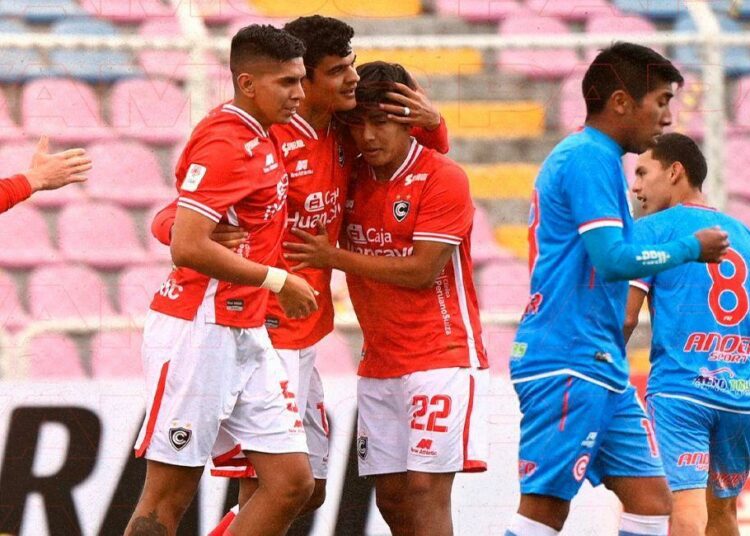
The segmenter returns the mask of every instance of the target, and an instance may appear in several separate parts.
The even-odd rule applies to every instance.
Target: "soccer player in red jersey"
[[[485,395],[488,384],[488,363],[482,342],[478,306],[472,279],[470,239],[474,210],[465,173],[453,161],[423,146],[410,136],[409,128],[388,118],[378,106],[396,82],[414,87],[409,74],[399,65],[376,62],[358,67],[357,108],[346,117],[353,138],[362,156],[347,196],[340,250],[334,246],[321,225],[317,237],[297,228],[291,231],[299,241],[285,242],[287,262],[300,262],[294,269],[335,268],[346,272],[350,295],[365,338],[359,371],[358,400],[358,443],[360,476],[374,476],[378,506],[394,535],[452,535],[450,496],[455,472],[486,471]]]
[[[80,148],[72,149],[53,154],[48,154],[49,146],[48,136],[42,136],[37,145],[37,149],[32,159],[30,169],[6,179],[0,180],[0,213],[4,212],[28,198],[35,192],[41,190],[53,190],[77,182],[83,182],[87,179],[84,174],[92,168],[91,160],[86,156],[85,150]]]
[[[302,40],[306,47],[304,60],[307,71],[303,84],[305,97],[291,122],[272,126],[270,132],[277,144],[290,177],[288,200],[288,226],[311,230],[322,224],[334,246],[339,232],[347,186],[357,149],[333,114],[352,109],[356,104],[354,92],[359,78],[354,68],[355,54],[351,48],[352,28],[340,20],[315,15],[296,19],[285,26],[285,30]],[[305,319],[288,318],[274,298],[269,301],[266,323],[274,347],[278,350],[289,376],[289,391],[295,394],[304,422],[313,473],[316,481],[315,490],[304,511],[312,511],[324,503],[327,472],[328,442],[322,384],[315,366],[316,344],[333,330],[333,303],[330,290],[331,269],[309,268],[298,273],[320,293],[318,299],[319,309]],[[400,84],[389,97],[397,104],[386,104],[383,109],[394,114],[393,119],[413,128],[413,133],[425,144],[444,152],[448,150],[447,130],[443,121],[424,93]],[[172,204],[157,215],[152,226],[154,237],[169,245],[174,209]],[[231,459],[217,465],[214,474],[229,476],[253,476],[252,469],[242,465],[242,459]],[[223,225],[215,238],[233,248],[244,234],[235,228]],[[254,479],[242,479],[240,489],[240,504],[244,503],[258,486]],[[295,236],[287,232],[284,240],[298,240]],[[405,106],[409,108],[409,115],[404,115]]]
[[[224,534],[266,536],[283,534],[312,493],[313,485],[303,427],[292,394],[286,391],[286,375],[263,324],[270,289],[290,318],[303,317],[316,309],[314,291],[305,280],[274,267],[279,255],[279,245],[285,225],[288,179],[277,148],[265,130],[272,124],[290,121],[304,95],[301,85],[305,72],[302,57],[305,45],[289,34],[270,26],[251,26],[240,30],[232,41],[230,60],[235,89],[234,100],[211,111],[193,131],[176,169],[179,197],[171,244],[172,258],[176,267],[154,297],[144,330],[143,358],[151,404],[136,444],[136,455],[147,458],[147,473],[143,492],[125,534],[175,534],[181,517],[192,500],[208,458],[229,459],[242,452],[252,462],[262,486],[243,507]],[[249,237],[232,252],[209,239],[217,224],[223,221],[245,228]]]

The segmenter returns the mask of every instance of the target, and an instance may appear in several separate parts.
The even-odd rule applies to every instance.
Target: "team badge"
[[[360,459],[365,460],[367,456],[368,446],[368,438],[365,436],[361,436],[357,438],[357,453]]]
[[[402,222],[407,216],[409,211],[410,205],[409,201],[400,200],[395,202],[393,206],[393,213],[395,218],[397,222]]]
[[[207,167],[194,163],[189,166],[184,180],[180,189],[191,192],[195,192],[203,179],[207,171]]]
[[[189,442],[192,436],[192,431],[188,429],[181,427],[176,428],[170,428],[169,433],[169,440],[174,449],[178,451],[183,449]]]

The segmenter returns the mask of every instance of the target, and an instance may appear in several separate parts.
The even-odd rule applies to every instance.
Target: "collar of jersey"
[[[586,125],[583,132],[597,142],[603,145],[610,150],[615,153],[618,157],[622,157],[626,153],[623,149],[613,138],[601,131],[593,127]]]
[[[316,131],[303,117],[296,113],[292,117],[291,121],[291,125],[293,126],[303,134],[307,137],[316,140],[320,139]],[[330,129],[330,122],[329,124],[329,131]]]
[[[688,202],[686,203],[681,203],[682,206],[690,208],[695,208],[712,211],[717,211],[717,209],[711,206],[699,203],[692,203]]]
[[[223,111],[234,114],[240,117],[246,125],[248,125],[258,136],[265,137],[269,136],[262,126],[259,121],[247,112],[236,106],[230,103],[226,103],[222,108]]]
[[[416,161],[419,157],[424,147],[418,143],[415,138],[412,137],[410,147],[406,157],[402,163],[389,179],[389,182],[396,180],[406,172]],[[376,180],[375,174],[373,168],[369,166],[371,177]]]

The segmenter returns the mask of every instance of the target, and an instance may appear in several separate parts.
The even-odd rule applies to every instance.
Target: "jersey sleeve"
[[[469,190],[468,179],[466,175],[460,167],[454,165],[443,167],[432,175],[425,186],[415,224],[413,235],[413,240],[440,242],[458,246],[469,233],[473,223],[474,209]]]
[[[184,155],[186,170],[179,189],[178,207],[186,208],[194,211],[218,223],[225,214],[228,208],[242,199],[249,193],[248,185],[252,182],[242,173],[247,173],[245,163],[246,158],[251,158],[239,147],[228,139],[216,136],[194,144],[188,154]]]
[[[167,206],[163,208],[155,215],[151,225],[151,231],[153,236],[161,243],[168,246],[171,244],[171,232],[175,218],[177,206],[177,200],[175,200]]]
[[[447,154],[450,148],[447,126],[443,117],[441,115],[439,127],[431,131],[421,127],[413,127],[411,133],[421,145],[435,150],[443,154]]]
[[[602,227],[616,227],[623,228],[623,217],[619,200],[620,192],[623,188],[621,171],[617,166],[596,155],[580,152],[571,156],[564,173],[563,187],[571,208],[572,216],[579,234]]]
[[[32,193],[30,184],[24,175],[17,175],[10,178],[0,180],[0,213],[5,212],[18,203],[28,198]]]

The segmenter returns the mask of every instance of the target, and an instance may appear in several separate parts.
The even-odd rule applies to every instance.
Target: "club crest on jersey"
[[[410,205],[410,201],[399,200],[394,203],[393,208],[393,215],[397,222],[402,222],[407,216],[409,212]]]
[[[184,180],[181,186],[181,189],[186,191],[195,192],[207,171],[207,167],[194,163],[189,166]]]
[[[357,453],[360,459],[364,460],[367,458],[368,448],[368,438],[365,436],[361,436],[357,438]]]
[[[178,427],[174,428],[169,428],[169,439],[170,443],[175,450],[179,451],[183,449],[189,442],[192,436],[192,431],[186,428],[182,427]]]

